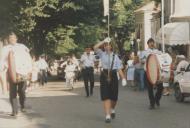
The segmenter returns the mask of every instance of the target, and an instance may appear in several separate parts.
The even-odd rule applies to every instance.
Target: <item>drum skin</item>
[[[151,84],[152,85],[156,85],[156,83],[164,82],[167,83],[170,81],[172,76],[171,71],[172,71],[171,68],[172,59],[170,55],[166,53],[161,53],[163,54],[150,54],[147,59],[146,64],[146,73],[148,80]]]
[[[13,53],[14,55],[13,51],[10,51],[8,55],[8,68],[9,66],[8,71],[8,75],[11,81],[11,82],[16,83],[17,82],[16,79],[16,70],[15,59]]]
[[[160,70],[159,65],[159,63],[156,57],[156,55],[152,54],[148,56],[146,66],[146,73],[148,80],[151,84],[151,85],[155,85],[158,80],[160,76],[158,75],[160,75],[159,70]]]

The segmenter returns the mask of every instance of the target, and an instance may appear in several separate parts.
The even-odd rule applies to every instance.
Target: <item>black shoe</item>
[[[116,114],[115,113],[111,113],[111,118],[114,119],[115,119]]]
[[[13,111],[10,115],[10,116],[14,117],[18,117],[17,116],[18,113],[14,113]]]
[[[105,118],[105,123],[110,123],[111,121],[110,117],[109,119],[108,117],[106,120]]]
[[[150,105],[149,108],[151,110],[155,109],[155,106],[154,105]]]
[[[157,107],[160,107],[160,103],[161,102],[157,101],[156,102]]]

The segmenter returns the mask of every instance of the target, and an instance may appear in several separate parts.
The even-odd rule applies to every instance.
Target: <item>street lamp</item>
[[[164,0],[161,0],[161,10],[162,8],[161,15],[161,26],[162,30],[161,28],[162,32],[162,48],[164,54],[165,52],[165,48],[164,35],[165,31],[164,30]]]

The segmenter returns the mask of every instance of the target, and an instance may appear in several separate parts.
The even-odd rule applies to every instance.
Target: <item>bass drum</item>
[[[147,59],[146,64],[146,73],[148,80],[152,85],[156,85],[156,83],[165,82],[169,82],[171,79],[171,66],[172,60],[171,56],[167,53],[164,53],[160,54],[150,54]]]
[[[16,77],[16,68],[14,55],[13,51],[10,51],[8,55],[8,65],[9,69],[8,67],[8,73],[9,79],[10,79],[12,83],[16,83],[17,82]]]

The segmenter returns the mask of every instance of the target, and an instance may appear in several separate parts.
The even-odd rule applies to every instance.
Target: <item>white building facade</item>
[[[164,23],[167,23],[163,26],[164,28],[164,41],[166,45],[173,46],[180,51],[182,51],[181,53],[187,56],[187,58],[190,58],[190,7],[189,9],[190,4],[190,0],[165,0],[164,3],[164,11],[165,16],[164,18],[166,22]],[[162,33],[161,29],[157,32],[156,41],[161,44],[162,42]],[[179,53],[180,55],[180,52]]]
[[[135,18],[136,26],[135,33],[136,33],[135,37],[136,39],[140,39],[139,47],[143,50],[148,48],[147,43],[146,43],[150,37],[154,38],[156,36],[155,32],[156,33],[160,27],[160,17],[158,15],[160,11],[159,8],[160,7],[155,5],[157,4],[153,1],[152,1],[143,6],[135,11]]]

